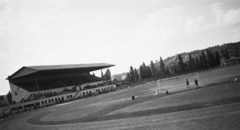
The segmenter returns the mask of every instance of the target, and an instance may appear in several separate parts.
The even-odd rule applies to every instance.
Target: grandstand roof
[[[34,66],[24,66],[10,76],[8,76],[7,80],[9,80],[21,77],[27,76],[32,74],[36,74],[42,72],[53,72],[51,71],[63,73],[64,72],[70,72],[75,71],[88,72],[97,70],[114,66],[116,65],[105,63],[92,63],[90,64],[78,64],[60,65],[52,65]]]

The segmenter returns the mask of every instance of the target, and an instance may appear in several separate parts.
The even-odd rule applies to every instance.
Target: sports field
[[[196,89],[196,85],[194,83],[195,76],[183,76],[177,79],[172,79],[167,82],[164,82],[160,84],[162,90],[169,90],[169,94],[155,92],[159,88],[156,82],[147,83],[147,84],[124,89],[105,94],[79,100],[45,108],[13,115],[0,121],[0,130],[73,130],[103,130],[108,129],[115,130],[122,129],[127,130],[131,129],[142,130],[154,129],[171,130],[207,130],[218,129],[235,130],[240,129],[240,65],[223,68],[219,68],[202,72],[199,72],[200,85],[201,87]],[[188,78],[190,82],[190,86],[186,88],[186,78]],[[132,96],[136,96],[135,100],[130,99]]]

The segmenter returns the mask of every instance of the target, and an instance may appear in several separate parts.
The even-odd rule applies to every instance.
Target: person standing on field
[[[187,78],[186,81],[187,89],[189,86],[189,82]]]
[[[195,79],[195,84],[197,87],[198,88],[199,88],[198,81],[199,80]]]

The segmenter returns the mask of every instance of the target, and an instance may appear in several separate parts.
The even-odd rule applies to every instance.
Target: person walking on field
[[[198,88],[199,88],[198,81],[199,80],[195,79],[195,84],[197,87]]]
[[[187,78],[186,81],[187,89],[189,86],[189,82]]]

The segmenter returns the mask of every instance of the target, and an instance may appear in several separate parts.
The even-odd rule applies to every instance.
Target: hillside
[[[229,43],[224,44],[222,45],[218,45],[204,49],[200,50],[195,50],[191,52],[185,52],[180,54],[182,57],[184,62],[187,62],[189,59],[189,55],[190,53],[192,57],[195,58],[201,55],[203,50],[207,50],[208,49],[212,52],[218,51],[220,52],[222,50],[227,50],[231,59],[231,57],[236,57],[236,55],[240,56],[240,40],[239,42]],[[178,65],[178,60],[177,55],[173,56],[172,56],[165,59],[164,60],[165,65],[169,67],[169,68],[173,68],[171,67]],[[160,68],[159,62],[158,62],[156,63],[155,64],[155,68]]]

